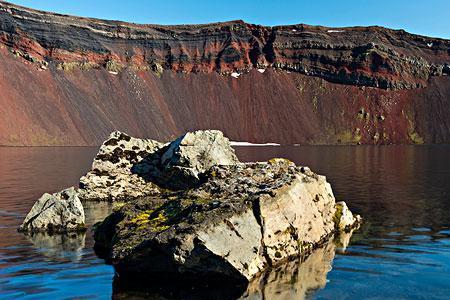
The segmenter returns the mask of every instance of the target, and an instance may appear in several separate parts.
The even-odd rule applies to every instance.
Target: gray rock
[[[54,233],[85,230],[85,216],[83,207],[74,188],[70,188],[54,194],[53,195],[45,193],[34,205],[26,217],[19,229],[20,231],[29,232],[50,232]]]
[[[163,179],[171,188],[180,189],[195,186],[199,181],[201,175],[213,166],[222,165],[232,165],[239,162],[232,147],[228,138],[224,137],[222,132],[215,130],[208,130],[204,131],[199,131],[188,133],[171,142],[161,157],[161,171]]]
[[[149,171],[153,164],[158,164],[158,157],[154,163],[148,158],[153,154],[159,150],[163,145],[159,142],[147,139],[140,139],[131,137],[122,132],[116,131],[111,134],[108,139],[104,142],[94,160],[91,171],[80,179],[79,197],[83,200],[100,200],[113,201],[125,199],[131,199],[149,194],[158,193],[158,187],[144,178]],[[149,162],[144,164],[143,161]]]
[[[331,187],[324,177],[314,173],[307,168],[296,167],[292,162],[282,159],[275,159],[265,163],[242,163],[226,166],[214,166],[204,173],[206,180],[194,189],[177,192],[168,192],[156,197],[146,197],[127,204],[111,215],[95,231],[96,247],[115,267],[119,274],[140,274],[146,278],[182,278],[186,280],[205,280],[224,279],[240,282],[247,282],[270,266],[277,265],[289,257],[299,255],[308,255],[316,247],[322,244],[339,228],[334,221],[336,217],[335,201]]]

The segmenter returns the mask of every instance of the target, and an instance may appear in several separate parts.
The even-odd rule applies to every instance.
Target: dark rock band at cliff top
[[[0,122],[0,145],[99,145],[111,131],[119,129],[132,135],[168,141],[188,131],[199,129],[219,129],[232,140],[257,143],[304,144],[413,144],[450,143],[450,41],[410,34],[405,31],[374,27],[331,28],[303,25],[267,27],[236,21],[203,25],[170,26],[144,25],[67,16],[28,9],[0,1],[0,104],[2,115]]]

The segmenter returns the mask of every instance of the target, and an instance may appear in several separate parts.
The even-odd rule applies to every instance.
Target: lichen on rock
[[[182,178],[187,174],[196,180],[196,185],[175,190],[166,190],[157,196],[142,197],[126,204],[107,218],[95,229],[96,250],[113,265],[119,273],[130,276],[145,274],[151,278],[182,278],[186,280],[197,280],[201,278],[206,280],[223,279],[239,282],[247,282],[270,266],[276,265],[293,256],[306,255],[326,241],[345,224],[344,229],[351,228],[359,222],[360,218],[347,215],[337,226],[336,214],[337,208],[331,187],[324,176],[317,175],[306,167],[299,167],[287,159],[273,159],[267,162],[253,163],[233,162],[235,158],[225,160],[227,164],[217,164],[207,167],[208,155],[204,161],[197,156],[191,161],[177,150],[183,143],[177,140],[176,147],[166,146],[164,153],[170,152],[175,162],[172,166],[182,163],[190,168],[191,173],[184,172]],[[162,158],[162,166],[167,159]],[[186,147],[194,146],[187,143]]]
[[[158,187],[145,179],[142,174],[148,172],[151,162],[149,157],[162,147],[163,144],[152,140],[135,138],[131,137],[124,133],[117,131],[112,133],[109,137],[102,145],[93,162],[91,171],[80,179],[80,187],[78,191],[80,198],[84,200],[118,201],[124,199],[129,199],[159,192]],[[147,158],[147,164],[139,164]]]
[[[112,264],[123,278],[136,276],[161,280],[177,278],[188,281],[226,281],[246,283],[268,268],[279,264],[294,256],[306,256],[333,236],[336,232],[352,230],[360,221],[360,216],[354,216],[343,202],[336,203],[331,187],[324,176],[318,175],[306,167],[297,166],[287,159],[275,158],[265,162],[243,163],[238,160],[228,140],[219,130],[189,132],[170,143],[165,144],[154,141],[134,138],[120,132],[115,132],[104,142],[94,160],[91,171],[80,179],[80,189],[70,189],[74,199],[115,201],[119,203],[105,220],[95,226],[95,247],[99,254]],[[30,224],[32,218],[28,218],[23,224]],[[40,225],[34,227],[45,228]]]

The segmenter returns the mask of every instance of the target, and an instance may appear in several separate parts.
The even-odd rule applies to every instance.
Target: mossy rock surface
[[[294,255],[305,255],[324,242],[334,231],[335,202],[330,186],[323,177],[312,172],[307,167],[298,167],[287,159],[273,159],[264,163],[241,163],[225,166],[214,166],[200,176],[196,185],[188,189],[176,191],[165,190],[158,195],[138,198],[119,208],[96,228],[95,236],[97,252],[115,266],[117,273],[135,277],[137,273],[146,278],[160,278],[190,280],[215,280],[219,278],[239,282],[247,282],[270,266],[281,262]]]

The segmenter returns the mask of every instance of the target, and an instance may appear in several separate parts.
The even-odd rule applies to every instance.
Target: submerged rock
[[[51,195],[47,193],[42,196],[34,205],[26,217],[19,229],[20,231],[29,232],[52,232],[57,233],[64,232],[85,230],[85,216],[83,207],[74,188],[70,188]]]
[[[202,183],[194,189],[175,192],[167,192],[158,197],[145,197],[127,204],[107,218],[95,231],[96,249],[124,276],[144,276],[152,280],[158,280],[178,278],[195,281],[202,280],[211,281],[224,280],[239,282],[247,282],[264,270],[292,256],[308,254],[316,247],[322,244],[335,232],[336,226],[334,220],[336,216],[335,200],[330,186],[324,177],[311,172],[308,168],[300,168],[288,160],[282,159],[275,159],[265,163],[238,163],[227,166],[214,166],[202,175]],[[355,218],[349,226],[355,226],[359,219]]]

